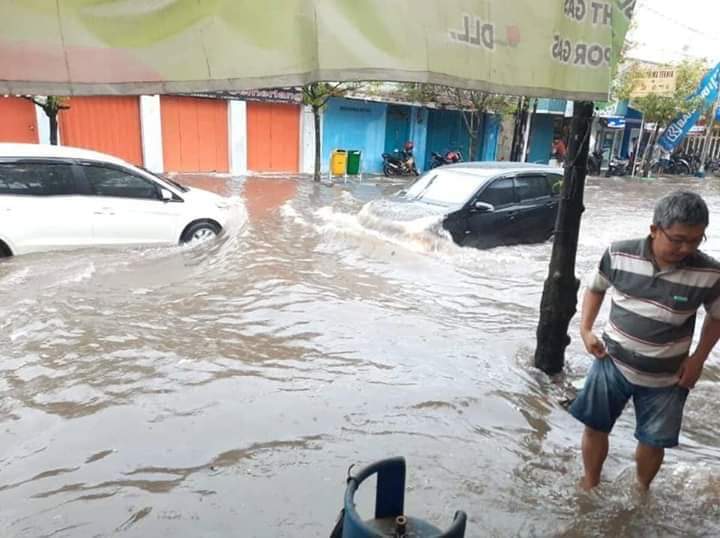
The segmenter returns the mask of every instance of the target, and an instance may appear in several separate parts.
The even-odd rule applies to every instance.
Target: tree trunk
[[[312,108],[314,120],[315,148],[314,175],[313,180],[319,182],[321,178],[321,146],[320,107],[313,106]]]
[[[475,152],[477,137],[477,133],[470,133],[468,139],[468,152],[467,161],[475,161]]]
[[[484,153],[485,135],[485,131],[487,116],[486,112],[484,110],[479,113],[478,141],[478,150],[479,154],[476,156],[478,161],[483,161],[482,157]]]
[[[50,145],[58,145],[58,130],[57,111],[45,110],[46,113],[49,119],[50,139]]]
[[[463,111],[461,112],[464,126],[468,135],[468,146],[465,158],[468,161],[474,161],[474,152],[476,144],[477,136],[476,113],[473,111],[469,112]]]
[[[570,142],[566,158],[566,165],[557,218],[551,259],[547,277],[544,286],[540,310],[540,318],[537,330],[537,344],[534,360],[535,366],[551,376],[563,370],[565,349],[570,342],[570,338],[567,333],[569,324],[576,311],[579,282],[574,273],[581,216],[584,209],[583,200],[589,145],[589,136],[593,118],[594,107],[592,102],[576,101],[570,135]]]
[[[646,146],[643,159],[643,177],[649,177],[650,168],[652,163],[652,154],[653,156],[658,133],[660,128],[659,122],[657,122],[653,133]]]
[[[482,147],[482,143],[483,139],[482,135],[484,130],[484,112],[475,111],[477,112],[473,112],[472,119],[468,128],[469,141],[468,142],[468,154],[466,160],[470,161],[481,160],[477,154]]]

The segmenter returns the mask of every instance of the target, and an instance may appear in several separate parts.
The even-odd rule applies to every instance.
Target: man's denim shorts
[[[607,433],[611,431],[617,419],[621,414],[628,400],[632,396],[635,409],[636,419],[635,437],[643,444],[659,448],[669,448],[677,446],[682,420],[683,408],[689,391],[677,385],[659,388],[645,387],[630,383],[616,367],[609,356],[602,359],[595,359],[586,379],[585,384],[570,408],[570,413],[576,418],[590,428]]]

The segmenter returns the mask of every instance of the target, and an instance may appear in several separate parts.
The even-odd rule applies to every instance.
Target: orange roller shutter
[[[222,100],[175,96],[161,96],[161,105],[164,166],[166,170],[178,172],[229,172],[228,143],[228,115],[227,102]]]
[[[137,165],[143,165],[140,118],[139,98],[135,96],[93,96],[89,97],[73,97],[69,99],[69,109],[59,112],[60,136],[63,145],[86,148],[110,154]]]
[[[35,106],[32,102],[26,99],[18,97],[4,97],[0,96],[0,142],[29,143],[38,143],[37,122]]]
[[[297,172],[299,168],[299,119],[300,109],[299,105],[255,102],[248,102],[247,107],[248,165],[249,169],[254,171]]]

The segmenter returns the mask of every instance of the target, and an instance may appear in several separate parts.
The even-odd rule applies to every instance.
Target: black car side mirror
[[[478,201],[473,204],[474,211],[475,210],[479,212],[491,212],[495,209],[493,205],[485,202],[479,201]]]

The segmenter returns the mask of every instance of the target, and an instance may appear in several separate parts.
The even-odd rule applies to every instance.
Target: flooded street
[[[552,245],[501,247],[486,251],[464,249],[420,226],[392,227],[368,220],[362,205],[403,186],[380,178],[327,186],[302,178],[187,178],[187,182],[231,196],[237,207],[233,226],[218,242],[193,248],[140,248],[27,255],[0,261],[0,535],[12,537],[221,537],[327,537],[342,505],[348,467],[399,454],[408,461],[407,512],[447,528],[456,509],[469,513],[468,536],[720,536],[720,353],[715,351],[688,402],[681,446],[669,454],[648,498],[634,495],[634,415],[629,407],[614,429],[602,486],[591,494],[579,493],[581,426],[560,405],[569,384],[582,378],[591,363],[579,340],[577,315],[572,322],[566,379],[556,384],[531,367],[540,298]],[[711,206],[706,252],[720,258],[720,185],[693,179],[648,181],[604,178],[589,181],[578,255],[578,276],[585,276],[610,241],[646,234],[656,197],[681,185],[700,191]],[[369,515],[370,494],[361,506]]]

